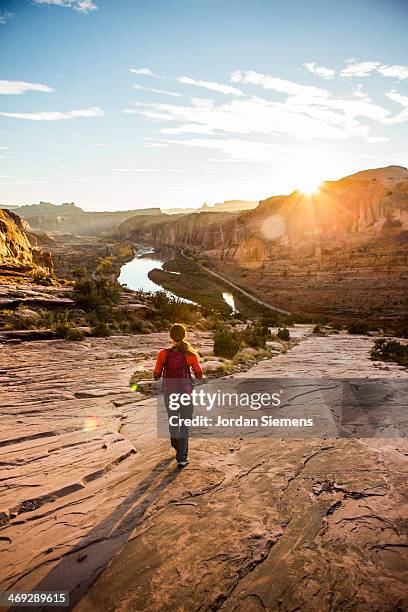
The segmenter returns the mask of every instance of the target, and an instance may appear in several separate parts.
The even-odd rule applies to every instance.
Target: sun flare
[[[299,183],[298,188],[303,194],[307,195],[311,195],[317,191],[318,191],[321,185],[321,180],[317,179],[313,177],[304,177]]]

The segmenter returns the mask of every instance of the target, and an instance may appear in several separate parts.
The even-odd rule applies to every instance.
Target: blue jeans
[[[180,425],[171,425],[169,420],[169,429],[171,445],[176,451],[176,459],[178,462],[182,462],[186,461],[188,456],[189,436],[189,427],[184,424],[184,422]],[[193,413],[193,408],[192,404],[186,406],[182,406],[177,410],[170,410],[169,405],[169,397],[164,394],[164,398],[168,419],[171,416],[181,419],[191,418]]]

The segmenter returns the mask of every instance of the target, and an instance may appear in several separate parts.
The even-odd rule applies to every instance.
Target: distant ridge
[[[257,201],[235,200],[228,200],[221,203],[217,203],[213,205],[210,205],[206,203],[202,204],[200,208],[176,208],[164,209],[162,212],[169,215],[180,214],[186,214],[206,212],[237,212],[254,209],[260,203]]]

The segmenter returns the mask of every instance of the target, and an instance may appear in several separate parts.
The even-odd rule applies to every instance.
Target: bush
[[[230,359],[234,357],[239,350],[241,345],[238,334],[229,330],[225,327],[220,327],[215,330],[214,337],[214,355]]]
[[[289,330],[285,327],[278,329],[277,335],[279,339],[287,341],[291,340],[290,339],[290,335]]]
[[[373,348],[370,353],[370,357],[374,360],[389,361],[395,362],[402,366],[408,366],[408,345],[405,345],[395,340],[382,337],[375,340]]]
[[[46,274],[42,272],[37,271],[34,275],[33,278],[33,282],[40,285],[45,286],[52,286],[56,284],[56,282],[55,277]]]
[[[369,327],[367,323],[363,321],[356,321],[349,324],[347,329],[349,334],[360,334],[365,335],[369,331]]]
[[[246,343],[251,347],[256,348],[266,348],[266,340],[272,336],[267,325],[257,323],[246,328],[243,333],[243,338]]]
[[[313,334],[317,334],[321,332],[321,327],[318,325],[316,325],[313,330]]]
[[[72,326],[72,324],[67,321],[63,322],[56,323],[54,328],[57,338],[69,340],[83,340],[83,333],[76,328]]]
[[[70,327],[72,328],[69,328],[65,336],[66,340],[73,341],[79,341],[84,339],[84,335],[82,331],[79,329],[75,327]]]
[[[99,321],[93,328],[92,330],[92,334],[97,337],[106,337],[111,335],[111,333],[107,324],[103,321]]]
[[[111,306],[118,303],[120,299],[120,286],[117,281],[113,281],[104,276],[99,276],[95,278],[84,276],[77,279],[74,284],[74,299],[79,307],[87,311],[98,310],[105,306]]]
[[[201,315],[197,306],[167,295],[164,291],[159,291],[152,296],[152,305],[157,309],[160,319],[168,321],[171,323],[179,321],[183,321],[185,323],[195,323]]]

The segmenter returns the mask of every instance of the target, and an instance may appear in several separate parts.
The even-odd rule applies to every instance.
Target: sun
[[[298,182],[298,189],[304,194],[309,196],[319,190],[322,181],[312,176],[307,176],[309,177],[305,177]]]

